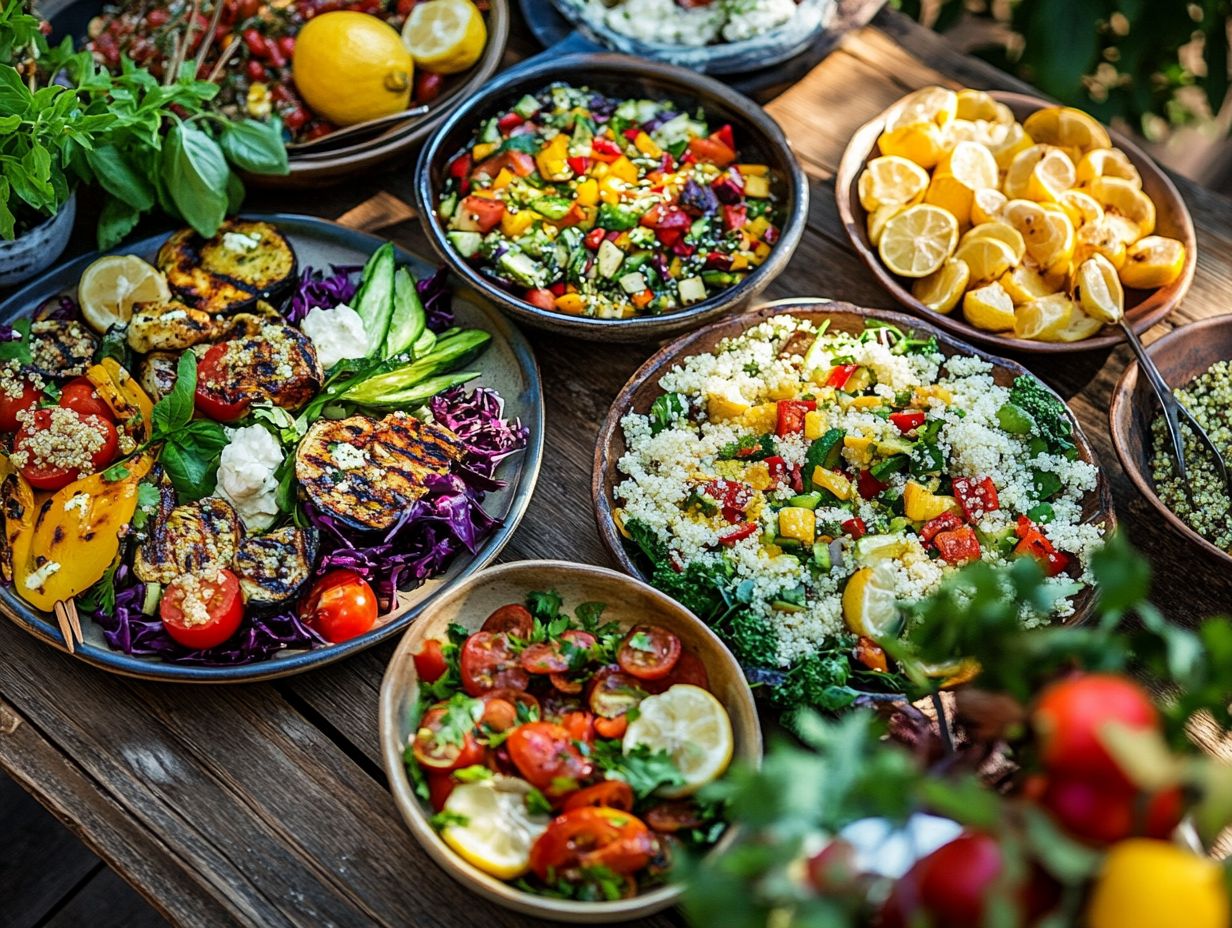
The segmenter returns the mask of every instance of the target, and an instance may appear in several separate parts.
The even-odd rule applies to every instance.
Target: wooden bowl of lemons
[[[910,94],[855,132],[843,156],[836,179],[836,197],[843,224],[861,258],[899,303],[951,333],[1007,351],[1049,353],[1107,349],[1122,339],[1115,322],[1122,312],[1138,333],[1164,319],[1185,295],[1196,267],[1196,240],[1192,220],[1176,187],[1160,168],[1128,139],[1104,127],[1086,113],[1023,94],[927,87]]]

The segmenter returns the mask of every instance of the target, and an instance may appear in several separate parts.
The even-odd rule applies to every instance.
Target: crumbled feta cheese
[[[277,440],[263,426],[254,425],[237,429],[228,429],[229,442],[221,454],[217,478],[217,495],[232,504],[248,530],[259,531],[269,527],[277,515],[276,494],[278,483],[275,473],[285,457]]]
[[[88,511],[90,498],[89,494],[84,492],[76,493],[63,504],[63,510],[66,512],[77,511],[83,515]]]
[[[44,586],[44,585],[50,577],[61,569],[61,564],[55,561],[47,561],[28,576],[25,581],[25,587],[30,590],[37,590]]]
[[[228,231],[223,233],[223,245],[225,249],[236,252],[246,253],[256,249],[262,240],[259,234]]]
[[[312,341],[323,369],[328,370],[341,360],[367,357],[371,349],[368,334],[364,327],[363,320],[355,310],[343,302],[332,309],[316,308],[310,311],[300,324],[301,329]]]
[[[331,449],[331,459],[336,466],[343,470],[349,470],[361,467],[367,462],[367,455],[364,450],[346,442],[337,442]]]

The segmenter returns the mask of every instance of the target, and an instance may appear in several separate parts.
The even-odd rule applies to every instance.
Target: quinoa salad
[[[616,524],[632,549],[652,567],[652,581],[710,619],[744,665],[772,682],[822,659],[831,682],[844,685],[852,673],[893,689],[896,670],[883,644],[903,631],[902,605],[935,592],[945,575],[968,561],[1004,562],[1020,556],[1034,556],[1047,576],[1054,620],[1074,613],[1074,597],[1088,582],[1089,555],[1102,544],[1103,525],[1084,523],[1084,501],[1097,485],[1097,469],[1079,458],[1066,406],[1034,378],[1024,374],[1009,387],[996,384],[991,364],[975,356],[944,357],[933,338],[916,339],[894,327],[871,321],[861,334],[831,333],[797,316],[780,314],[672,368],[658,382],[664,392],[646,415],[631,411],[621,421],[628,451],[618,461]],[[717,594],[725,609],[709,610],[702,590]],[[1024,623],[1042,621],[1024,611]]]
[[[1188,486],[1179,478],[1172,455],[1163,416],[1157,416],[1152,425],[1152,477],[1159,499],[1190,527],[1219,548],[1232,554],[1232,504],[1214,461],[1188,429],[1182,429],[1189,472]],[[1175,391],[1178,400],[1186,407],[1225,455],[1232,454],[1232,362],[1223,361],[1216,363],[1181,389]]]

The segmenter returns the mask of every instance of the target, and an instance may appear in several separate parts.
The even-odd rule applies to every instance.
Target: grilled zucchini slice
[[[310,580],[318,545],[317,532],[311,527],[304,529],[290,525],[262,535],[248,537],[238,546],[232,567],[237,576],[247,604],[257,606],[277,606],[294,598]]]
[[[284,235],[270,223],[239,220],[231,220],[223,224],[215,236],[206,240],[191,229],[178,230],[161,246],[157,259],[158,267],[164,272],[171,290],[186,304],[210,314],[229,314],[252,308],[258,300],[277,301],[291,289],[297,277],[297,261],[294,249]]]
[[[176,506],[168,512],[163,509],[151,527],[149,535],[136,552],[133,569],[141,581],[165,584],[185,574],[230,567],[244,535],[241,520],[231,504],[218,497],[206,497],[197,502]]]
[[[45,320],[32,322],[29,339],[32,358],[32,366],[53,377],[74,377],[83,375],[92,362],[99,338],[87,327],[79,321]]]
[[[445,475],[463,452],[458,437],[447,429],[399,412],[378,421],[361,415],[338,420],[319,420],[311,426],[296,452],[296,478],[318,509],[359,530],[386,530],[425,492],[424,479],[431,474]]]

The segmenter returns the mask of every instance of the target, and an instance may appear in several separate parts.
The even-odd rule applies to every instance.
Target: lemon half
[[[444,811],[452,814],[453,820],[440,831],[441,837],[453,850],[474,866],[501,879],[515,879],[529,869],[530,853],[535,840],[547,829],[548,816],[532,815],[527,811],[526,798],[531,789],[529,784],[517,778],[496,776],[488,780],[457,785],[444,803]]]
[[[125,325],[131,319],[135,305],[142,303],[162,303],[170,299],[170,292],[164,275],[139,257],[131,255],[110,255],[98,259],[90,264],[81,276],[78,286],[78,300],[84,320],[98,332],[102,333],[115,324]]]
[[[414,6],[403,27],[402,40],[418,66],[428,71],[440,74],[455,74],[472,67],[481,56],[487,41],[487,31],[483,16],[475,5],[467,0],[429,0]]]
[[[733,754],[734,738],[730,719],[727,712],[715,696],[703,688],[687,684],[675,684],[661,694],[648,697],[639,704],[637,718],[630,722],[623,740],[623,748],[626,753],[643,744],[653,752],[664,751],[672,759],[685,781],[680,787],[660,787],[657,794],[670,798],[690,795],[717,779],[727,769]]]

